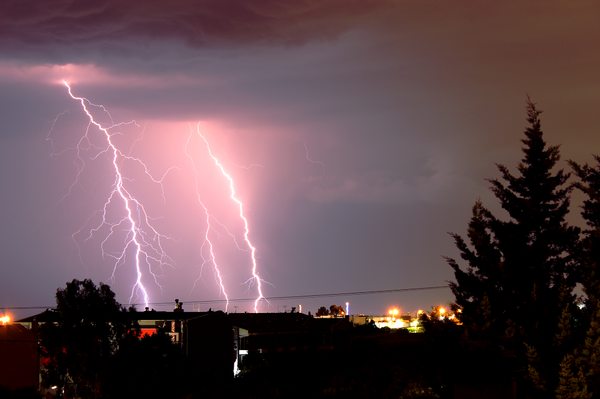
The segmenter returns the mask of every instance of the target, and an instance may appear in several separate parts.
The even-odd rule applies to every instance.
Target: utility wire
[[[449,288],[448,284],[443,286],[418,287],[412,288],[391,289],[385,290],[363,291],[359,291],[335,293],[330,293],[312,294],[288,296],[283,296],[265,297],[264,300],[269,301],[315,298],[329,297],[348,296],[368,295],[392,293],[403,292],[428,290]],[[223,302],[227,302],[226,298],[213,300],[199,300],[195,301],[191,300],[186,301],[187,304],[201,304]],[[236,302],[242,302],[255,301],[255,298],[239,298],[237,299],[229,299],[229,303]],[[150,305],[169,305],[173,302],[162,302],[160,303],[153,303]]]
[[[299,299],[320,298],[330,297],[349,296],[372,295],[394,293],[419,291],[441,289],[446,289],[450,287],[446,285],[441,286],[417,287],[381,290],[365,291],[358,291],[334,293],[328,293],[312,294],[285,296],[264,297],[264,301],[273,301]],[[0,307],[0,309],[11,310],[44,309],[54,309],[56,306],[29,306],[27,307]],[[223,303],[228,301],[225,299],[213,299],[209,300],[194,300],[184,301],[188,304],[200,304]],[[257,298],[239,298],[237,299],[229,299],[229,303],[240,302],[246,302],[255,301]],[[158,302],[148,304],[153,306],[172,305],[172,301],[168,302]],[[144,306],[146,304],[141,304],[129,304],[134,305]]]

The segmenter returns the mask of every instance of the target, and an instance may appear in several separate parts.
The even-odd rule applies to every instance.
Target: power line
[[[274,301],[298,299],[323,298],[328,297],[350,296],[371,295],[394,293],[420,291],[442,289],[446,289],[450,287],[446,285],[441,286],[417,287],[381,290],[363,291],[357,291],[334,293],[328,293],[312,294],[285,296],[264,297],[265,301]],[[52,309],[56,307],[54,305],[50,306],[34,306],[12,307],[0,307],[0,309],[12,310]],[[191,300],[185,302],[188,304],[200,304],[223,303],[228,301],[225,299],[212,299],[208,300]],[[257,298],[239,298],[237,299],[229,299],[229,303],[238,302],[248,302],[255,301]],[[162,302],[150,303],[149,305],[155,306],[166,305],[172,305],[172,301],[167,302]],[[142,303],[130,304],[133,305],[146,306]]]
[[[317,298],[327,297],[350,296],[367,295],[382,294],[402,292],[442,289],[449,288],[448,284],[443,286],[417,287],[382,290],[364,291],[359,291],[335,293],[308,294],[302,295],[265,297],[264,300],[269,301],[298,299]],[[213,300],[190,300],[186,301],[187,304],[194,303],[202,304],[211,303],[227,302],[226,298]],[[236,302],[246,302],[255,301],[255,298],[239,298],[237,299],[229,299],[229,303]],[[160,303],[152,303],[149,305],[169,305],[173,302],[162,302]]]

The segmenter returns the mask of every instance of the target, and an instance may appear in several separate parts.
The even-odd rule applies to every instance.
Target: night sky
[[[193,303],[224,298],[213,268],[206,244],[207,219],[202,203],[212,214],[209,234],[228,297],[247,300],[229,304],[228,311],[251,311],[258,291],[238,206],[231,200],[228,183],[207,151],[199,131],[233,181],[236,196],[243,204],[264,296],[271,297],[442,286],[454,277],[442,256],[459,257],[448,231],[464,234],[476,199],[504,218],[485,178],[501,177],[494,163],[506,164],[514,173],[521,157],[527,93],[543,112],[541,119],[546,142],[561,145],[561,168],[567,169],[566,159],[592,163],[592,154],[600,154],[600,6],[597,1],[310,1],[67,1],[4,0],[0,5],[0,136],[1,232],[0,307],[53,306],[55,290],[74,278],[110,283],[120,302],[145,306],[141,291],[136,288],[135,255],[132,246],[116,268],[114,257],[127,241],[126,224],[101,226],[100,212],[114,187],[115,171],[105,137],[89,123],[80,102],[71,99],[62,79],[70,84],[74,95],[104,106],[110,115],[93,106],[93,115],[103,127],[136,120],[108,131],[125,158],[120,159],[126,189],[143,205],[149,221],[162,236],[163,264],[142,265],[142,281],[154,309],[170,309],[175,297],[183,301],[185,310],[225,309],[225,302]],[[349,301],[351,313],[381,314],[394,305],[407,312],[453,301],[449,288],[388,294],[261,301],[258,311],[282,311],[301,304],[303,312]],[[107,209],[107,224],[123,218],[123,205],[116,198]],[[582,225],[577,206],[581,199],[574,195],[570,223]],[[22,318],[44,309],[11,310]]]

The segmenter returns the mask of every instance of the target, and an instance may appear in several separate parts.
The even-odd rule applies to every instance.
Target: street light
[[[440,315],[440,320],[444,319],[446,310],[442,307],[441,306],[438,310],[438,311]]]

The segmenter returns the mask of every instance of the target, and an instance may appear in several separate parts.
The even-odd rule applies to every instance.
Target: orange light
[[[3,325],[7,325],[10,321],[10,316],[8,315],[4,315],[4,316],[0,318],[0,320],[2,324]]]
[[[439,311],[439,312],[442,316],[445,312],[445,309],[444,308],[440,308]]]

